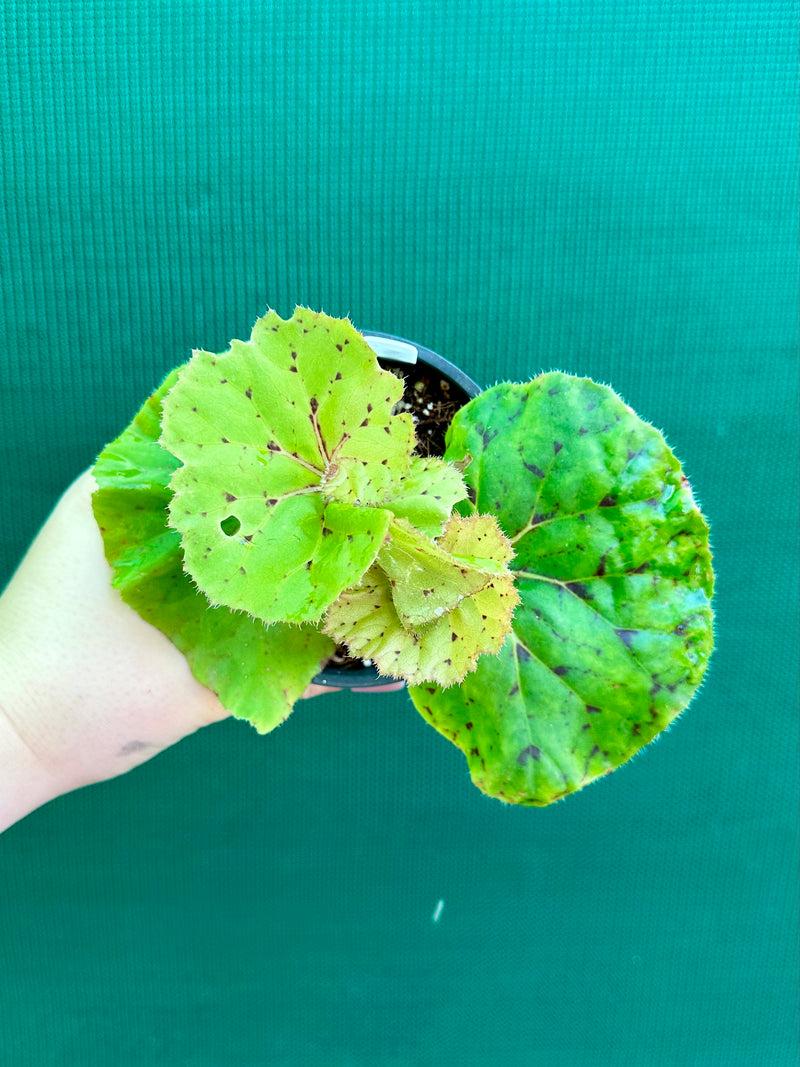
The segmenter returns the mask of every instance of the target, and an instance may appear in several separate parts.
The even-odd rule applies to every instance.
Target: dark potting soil
[[[443,456],[445,449],[445,434],[456,411],[468,402],[469,396],[461,387],[451,382],[434,369],[418,365],[394,364],[381,360],[381,366],[404,380],[405,384],[403,396],[396,406],[395,413],[410,412],[417,437],[416,454],[423,456]]]
[[[403,380],[405,384],[403,396],[396,406],[395,413],[410,412],[414,424],[417,441],[415,453],[421,456],[443,456],[445,449],[445,434],[455,413],[469,401],[470,397],[461,387],[445,378],[435,368],[391,362],[381,358],[381,367],[390,371]],[[338,646],[326,666],[349,670],[361,670],[365,664],[364,660],[350,657],[343,646]]]

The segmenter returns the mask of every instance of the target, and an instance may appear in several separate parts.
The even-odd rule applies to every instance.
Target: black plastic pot
[[[388,369],[398,369],[403,373],[410,376],[415,366],[434,371],[450,383],[450,396],[462,406],[481,392],[481,388],[459,368],[428,348],[394,335],[370,331],[361,331],[364,337],[377,354],[380,365]],[[340,666],[328,665],[313,679],[314,684],[342,688],[360,688],[393,683],[398,680],[380,674],[375,666],[369,662],[356,661],[355,665]]]

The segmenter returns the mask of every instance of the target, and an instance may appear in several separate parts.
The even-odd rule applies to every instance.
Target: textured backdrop
[[[484,385],[558,368],[611,383],[642,416],[666,431],[713,526],[718,647],[699,697],[667,736],[613,776],[546,810],[511,810],[476,793],[462,757],[421,720],[403,693],[381,698],[340,694],[306,704],[268,738],[235,721],[209,728],[126,776],[54,801],[0,837],[0,1061],[4,1066],[335,1067],[526,1067],[551,1062],[566,1067],[783,1067],[797,1062],[796,763],[797,286],[795,4],[771,0],[298,0],[22,0],[0,3],[0,296],[0,580],[5,580],[63,488],[124,425],[162,376],[197,347],[220,350],[271,305],[286,317],[297,302],[419,341],[458,363]]]

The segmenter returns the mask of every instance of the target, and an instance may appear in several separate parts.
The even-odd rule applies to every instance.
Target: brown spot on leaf
[[[584,583],[578,582],[569,582],[565,584],[565,588],[581,599],[586,600],[590,600],[594,599],[588,588]]]
[[[535,464],[529,463],[523,461],[523,466],[534,475],[539,478],[545,478],[545,472]]]
[[[523,767],[531,758],[538,762],[541,757],[541,750],[535,745],[531,744],[522,750],[517,757],[517,763]]]
[[[630,648],[633,640],[636,635],[638,635],[639,631],[635,629],[617,629],[616,633],[627,649]]]
[[[546,521],[555,517],[555,512],[548,513],[536,513],[532,515],[530,522],[531,527],[535,526],[542,522]],[[502,506],[499,501],[496,505],[496,511],[501,511]]]

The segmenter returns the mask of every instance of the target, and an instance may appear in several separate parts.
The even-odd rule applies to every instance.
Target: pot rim
[[[380,359],[407,364],[411,367],[419,363],[425,364],[438,371],[459,387],[472,399],[483,391],[479,385],[457,366],[429,348],[400,336],[379,331],[363,330],[361,334]],[[324,667],[312,680],[313,684],[345,689],[354,689],[385,684],[396,683],[398,679],[380,674],[376,667],[371,664],[358,669]],[[370,339],[375,339],[378,343],[374,345],[370,344]]]

